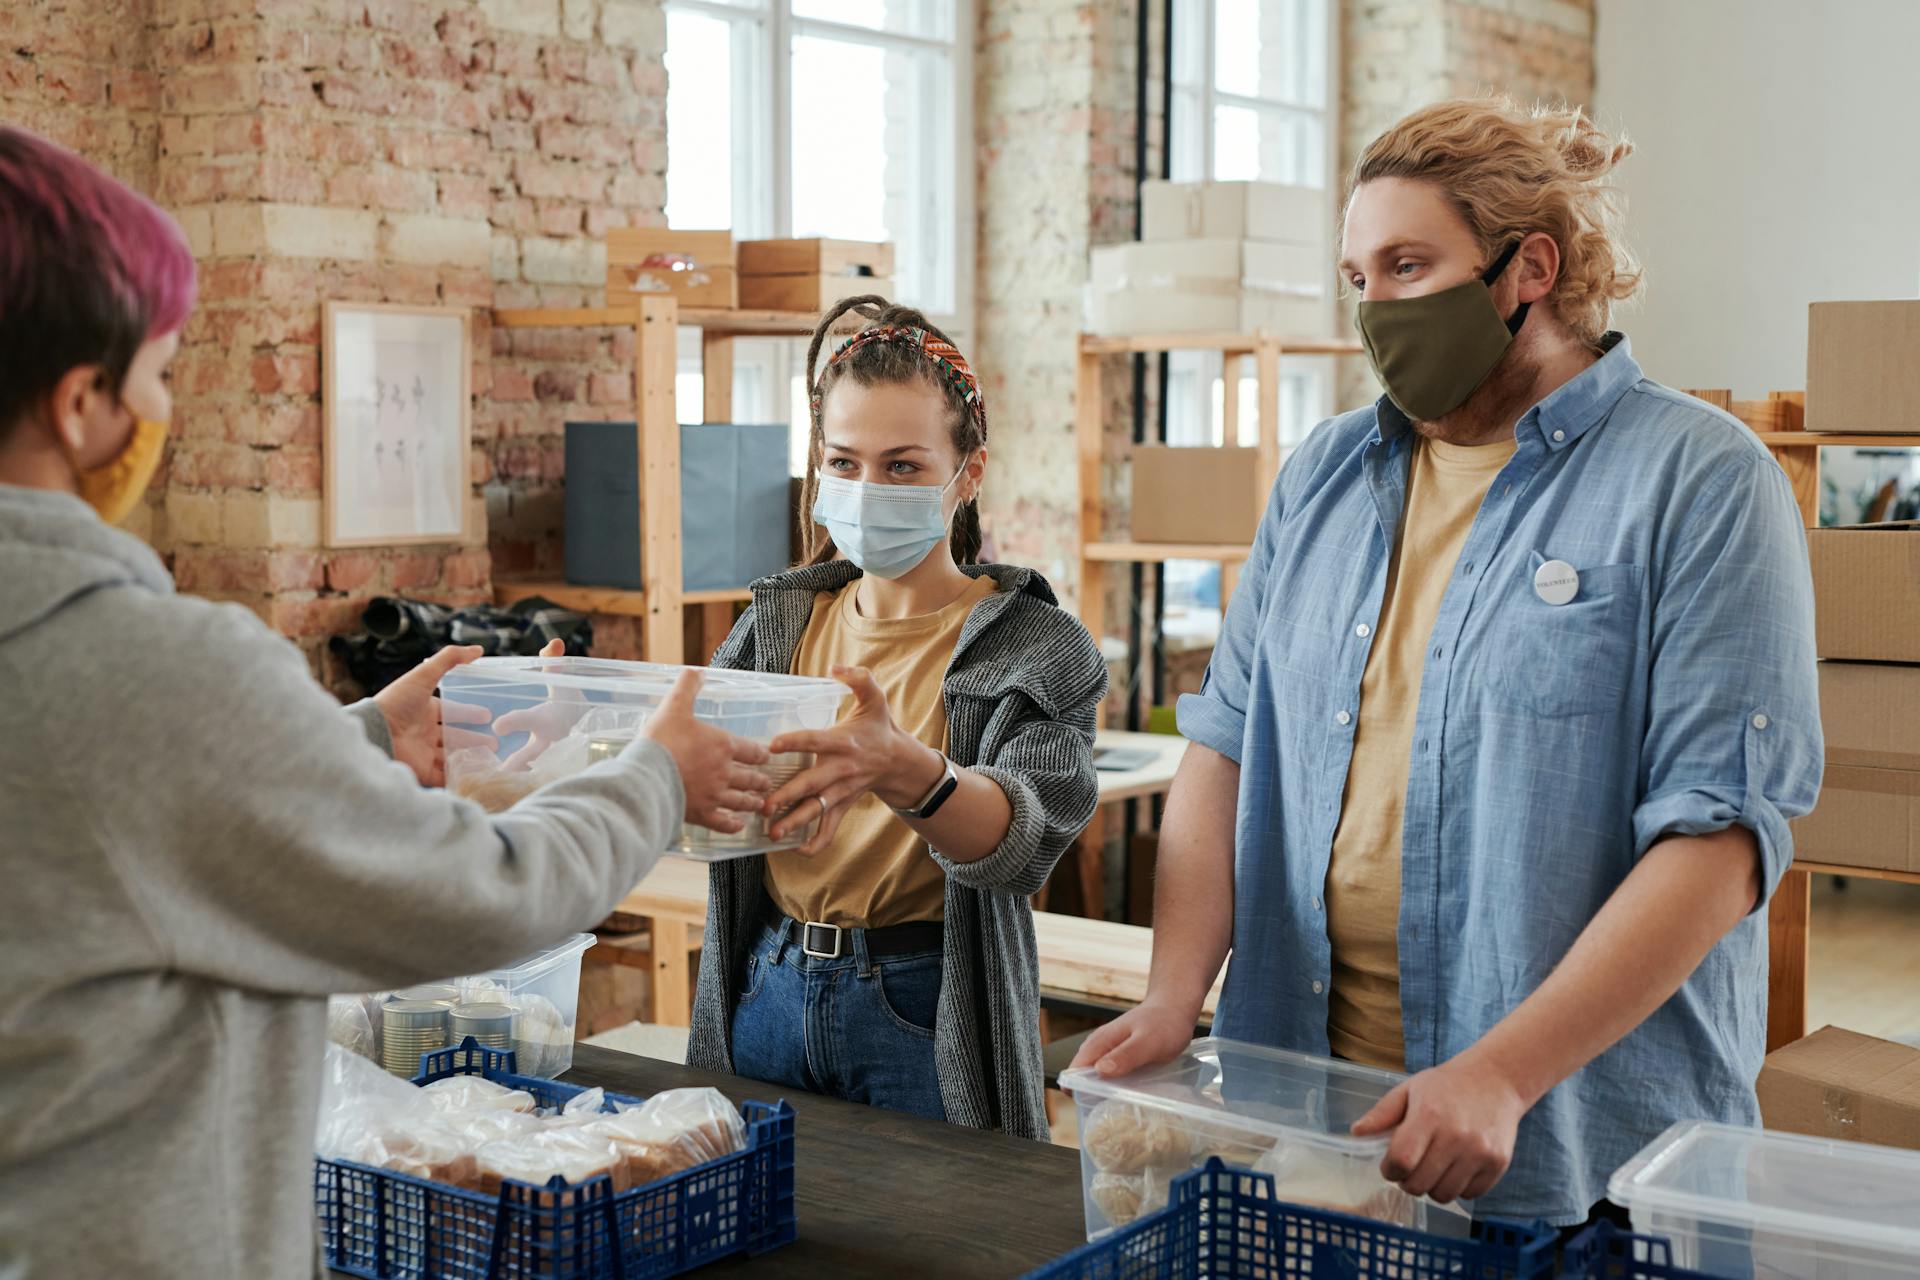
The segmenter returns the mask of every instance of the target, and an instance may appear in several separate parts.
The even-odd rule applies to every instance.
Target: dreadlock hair
[[[839,553],[830,536],[810,516],[819,486],[818,473],[824,462],[823,408],[830,392],[843,379],[864,387],[921,383],[937,391],[945,400],[951,416],[951,443],[963,461],[986,445],[986,429],[951,382],[938,376],[933,365],[919,351],[892,341],[874,341],[859,347],[837,364],[829,364],[815,384],[815,370],[823,344],[842,317],[852,312],[866,321],[860,331],[881,327],[919,328],[952,346],[951,341],[917,309],[896,305],[875,294],[845,298],[828,311],[814,333],[807,353],[807,387],[817,392],[811,417],[808,470],[804,479],[799,513],[804,565],[815,566],[832,561]],[[955,513],[950,543],[955,563],[962,565],[978,564],[982,543],[977,498],[964,502]]]

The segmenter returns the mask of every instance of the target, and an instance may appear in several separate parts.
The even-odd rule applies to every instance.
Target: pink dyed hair
[[[72,368],[99,363],[114,388],[122,384],[130,361],[143,343],[181,328],[195,300],[195,264],[181,227],[155,204],[73,152],[20,128],[0,126],[0,433],[4,433]]]

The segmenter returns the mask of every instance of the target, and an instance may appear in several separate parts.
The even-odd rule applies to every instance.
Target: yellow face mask
[[[169,431],[167,423],[136,419],[134,429],[125,446],[114,458],[95,468],[79,471],[77,477],[79,496],[91,506],[105,523],[117,525],[129,515],[145,493],[162,458]]]

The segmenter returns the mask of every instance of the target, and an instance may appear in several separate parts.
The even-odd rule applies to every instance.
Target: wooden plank
[[[1239,418],[1239,386],[1243,373],[1241,364],[1244,357],[1240,353],[1228,352],[1223,354],[1222,407],[1222,444],[1227,447],[1237,447],[1240,441]]]
[[[596,308],[544,308],[495,310],[492,314],[492,325],[501,328],[549,328],[572,327],[621,326],[637,324],[639,310],[637,306],[628,305]]]
[[[1099,803],[1103,805],[1165,793],[1169,790],[1187,746],[1186,739],[1174,735],[1105,730],[1096,732],[1095,750],[1111,749],[1144,750],[1155,753],[1155,760],[1139,769],[1124,771],[1099,771],[1097,775]]]
[[[702,335],[703,423],[731,423],[733,414],[734,335],[707,330]]]
[[[1223,561],[1219,563],[1220,581],[1220,606],[1223,614],[1230,604],[1234,592],[1237,588],[1238,579],[1242,563],[1234,561]]]
[[[690,926],[683,920],[660,917],[652,921],[653,943],[652,969],[653,979],[653,1020],[660,1025],[680,1027],[690,1026],[694,983],[693,968],[689,960]]]
[[[644,917],[650,920],[666,916],[689,922],[704,921],[706,917],[710,878],[708,866],[687,858],[662,857],[642,881],[615,907],[618,912]]]
[[[1280,347],[1272,341],[1262,341],[1255,350],[1258,425],[1259,437],[1256,445],[1257,467],[1252,480],[1255,490],[1255,510],[1264,511],[1271,487],[1279,470],[1279,413]]]
[[[1769,1052],[1801,1039],[1806,1033],[1806,1002],[1809,961],[1809,922],[1811,902],[1811,876],[1796,865],[1785,875],[1769,906],[1769,934],[1770,956],[1768,1003],[1767,1048]]]
[[[1101,481],[1104,441],[1102,372],[1099,357],[1083,348],[1077,360],[1075,402],[1075,439],[1079,504],[1079,540],[1083,548],[1079,576],[1080,618],[1098,646],[1103,637],[1104,619],[1103,579],[1095,557],[1086,553],[1102,537]]]
[[[1076,840],[1075,851],[1082,911],[1087,918],[1104,921],[1106,899],[1105,866],[1107,820],[1105,809],[1097,807],[1088,824]]]
[[[1194,333],[1115,336],[1082,334],[1081,351],[1107,355],[1183,350],[1215,350],[1248,354],[1255,352],[1261,341],[1269,336],[1289,355],[1364,355],[1364,346],[1351,340],[1208,332]]]
[[[1123,563],[1135,562],[1156,563],[1172,560],[1186,560],[1239,563],[1246,560],[1251,550],[1250,546],[1234,544],[1156,544],[1129,542],[1090,542],[1083,547],[1082,558],[1089,561]]]
[[[1146,996],[1154,931],[1142,926],[1037,911],[1034,918],[1040,984],[1046,987],[1138,1005]],[[1217,976],[1202,1008],[1210,1015],[1217,1006],[1223,974]]]
[[[695,308],[687,308],[681,312],[681,324],[713,332],[727,333],[736,336],[807,336],[813,333],[821,318],[818,312],[776,312],[760,310],[737,310],[731,311]],[[851,314],[840,318],[834,326],[835,333],[857,329],[865,323],[864,317]]]
[[[1683,389],[1681,393],[1701,400],[1723,411],[1731,412],[1732,394],[1730,389],[1722,388],[1718,389]]]
[[[643,590],[646,606],[642,640],[644,657],[656,663],[677,664],[683,661],[682,604],[683,580],[681,537],[680,444],[674,401],[677,354],[678,305],[671,296],[643,298],[636,330],[635,389],[637,446],[641,473],[640,522]]]
[[[1787,432],[1769,432],[1759,436],[1762,442],[1771,447],[1810,449],[1825,447],[1901,448],[1920,448],[1920,435],[1909,434],[1835,433],[1820,433],[1801,431]]]
[[[750,602],[752,597],[749,587],[716,589],[685,592],[682,596],[682,603],[687,606],[699,606],[726,605]]]
[[[558,580],[524,579],[504,579],[495,582],[494,597],[496,605],[503,607],[533,596],[542,597],[561,607],[581,612],[638,617],[646,617],[645,592],[622,589],[574,586]]]
[[[1920,873],[1897,870],[1855,867],[1796,859],[1792,865],[1791,870],[1813,874],[1822,874],[1916,885],[1920,885]]]

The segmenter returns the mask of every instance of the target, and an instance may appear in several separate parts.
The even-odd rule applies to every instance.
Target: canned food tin
[[[449,1015],[449,1042],[457,1047],[469,1035],[485,1047],[501,1051],[511,1051],[514,1047],[512,1034],[515,1011],[511,1006],[492,1003],[466,1003],[454,1006]]]

